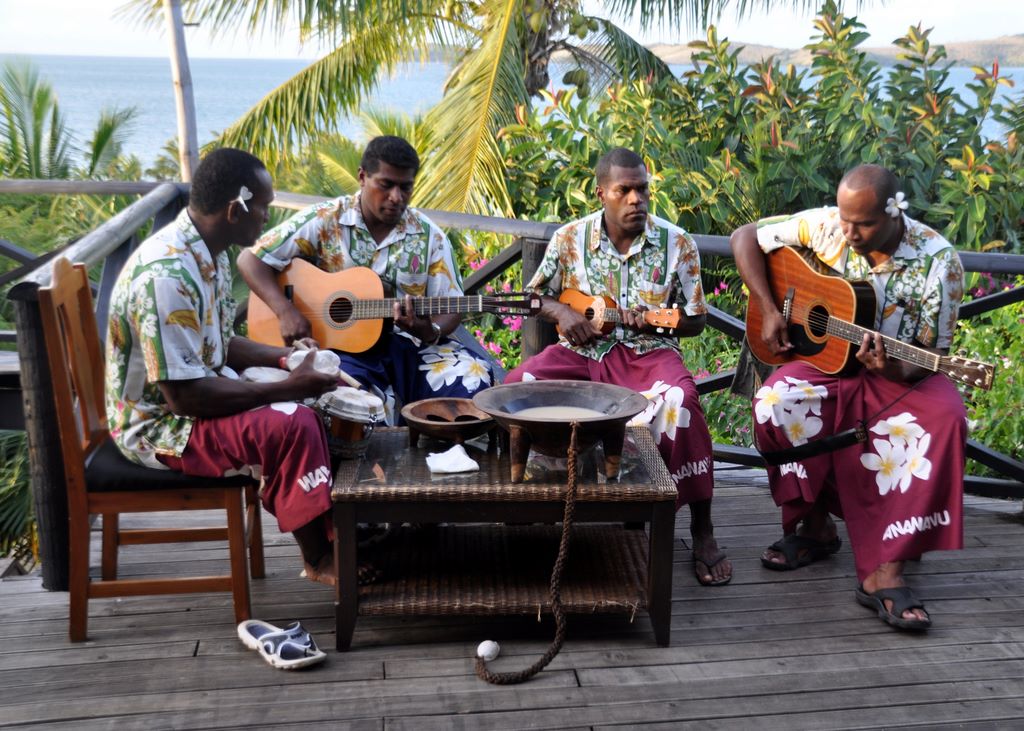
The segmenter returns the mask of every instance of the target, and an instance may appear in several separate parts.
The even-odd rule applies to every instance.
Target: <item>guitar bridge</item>
[[[787,323],[790,321],[792,312],[792,304],[795,297],[795,287],[790,287],[787,291],[782,304],[782,315]]]

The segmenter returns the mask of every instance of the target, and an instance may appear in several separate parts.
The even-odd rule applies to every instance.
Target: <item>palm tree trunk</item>
[[[177,116],[179,160],[182,182],[191,182],[193,169],[198,165],[198,152],[195,111],[191,77],[185,41],[180,0],[162,0],[171,44],[171,68],[174,87]]]

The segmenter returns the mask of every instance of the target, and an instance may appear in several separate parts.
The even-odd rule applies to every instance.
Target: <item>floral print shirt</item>
[[[228,343],[233,336],[235,302],[231,294],[230,263],[225,251],[214,260],[185,209],[168,225],[151,236],[129,257],[114,286],[110,306],[106,352],[106,411],[112,438],[127,458],[149,467],[166,468],[156,457],[157,453],[180,457],[188,442],[194,419],[172,413],[156,382],[217,376],[226,362]]]
[[[608,237],[603,227],[603,209],[561,228],[555,232],[537,271],[526,288],[556,298],[566,289],[573,289],[587,295],[610,297],[621,310],[641,306],[652,309],[669,307],[676,303],[687,316],[701,315],[707,312],[701,281],[699,254],[694,240],[684,230],[656,216],[648,215],[645,231],[637,237],[625,254],[620,254]],[[664,348],[680,349],[678,338],[638,332],[618,325],[612,332],[589,345],[573,347],[562,337],[560,344],[598,362],[619,342],[641,354]]]
[[[955,248],[934,230],[904,215],[904,236],[890,259],[873,268],[869,260],[855,253],[847,243],[842,232],[838,207],[824,207],[791,215],[763,219],[757,223],[758,244],[767,253],[785,245],[809,247],[820,260],[847,280],[871,282],[876,294],[875,328],[883,334],[908,343],[915,341],[924,346],[945,349],[950,346],[964,289],[963,270]]]
[[[463,295],[461,278],[453,257],[452,248],[445,233],[424,215],[412,208],[407,208],[400,221],[380,244],[376,242],[363,221],[359,204],[360,196],[356,194],[314,204],[263,235],[250,250],[255,256],[278,271],[282,270],[297,256],[330,273],[358,266],[371,268],[394,292],[394,296],[433,297],[455,297]]]

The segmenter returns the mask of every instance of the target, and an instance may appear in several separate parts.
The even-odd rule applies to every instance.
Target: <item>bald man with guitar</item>
[[[754,395],[755,441],[766,460],[773,498],[781,508],[784,537],[763,551],[760,562],[771,570],[795,570],[838,552],[841,542],[831,515],[844,517],[858,575],[857,601],[877,612],[880,619],[899,630],[922,631],[932,625],[927,610],[903,579],[904,562],[931,550],[962,548],[962,498],[967,424],[964,404],[951,379],[980,388],[991,385],[992,366],[947,356],[963,293],[963,271],[955,248],[935,231],[904,214],[908,204],[893,173],[877,165],[860,165],[846,174],[838,186],[836,206],[767,219],[736,229],[731,240],[739,272],[749,290],[747,337],[751,350],[761,361],[780,367]]]

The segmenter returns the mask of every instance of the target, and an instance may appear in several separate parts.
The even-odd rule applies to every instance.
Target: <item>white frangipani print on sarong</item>
[[[754,411],[757,422],[762,424],[770,420],[773,425],[782,427],[790,443],[795,446],[803,444],[821,431],[823,424],[822,420],[816,416],[821,414],[821,400],[829,395],[825,386],[816,386],[805,380],[786,376],[784,381],[777,381],[771,386],[763,386],[755,395]]]
[[[648,424],[656,444],[660,443],[663,437],[674,441],[676,437],[676,430],[689,428],[692,413],[684,405],[685,394],[680,387],[667,384],[659,380],[654,383],[651,388],[640,393],[650,401],[645,410],[631,420],[630,425]]]
[[[908,412],[904,412],[876,423],[870,429],[872,433],[888,436],[888,440],[875,438],[872,443],[877,453],[868,453],[860,456],[862,466],[876,472],[876,483],[882,497],[898,486],[901,493],[906,493],[914,476],[925,481],[930,477],[931,461],[925,457],[932,437],[920,425],[915,423],[916,417]]]
[[[486,363],[470,354],[468,350],[463,349],[459,351],[456,369],[457,373],[463,380],[463,386],[470,392],[475,391],[482,386],[489,386],[491,381],[490,372]]]
[[[419,366],[419,370],[426,372],[427,383],[435,391],[452,384],[458,379],[462,377],[464,387],[471,392],[482,382],[490,386],[490,373],[485,362],[475,357],[466,350],[453,347],[449,344],[442,344],[428,347],[421,351],[423,364]]]

